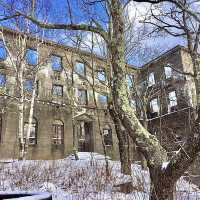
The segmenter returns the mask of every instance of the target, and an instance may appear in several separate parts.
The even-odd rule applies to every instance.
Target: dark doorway
[[[92,122],[83,122],[83,121],[79,123],[78,128],[78,151],[83,152],[93,152],[93,126]]]

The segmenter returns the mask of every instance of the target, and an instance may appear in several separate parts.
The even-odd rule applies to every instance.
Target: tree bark
[[[199,54],[198,56],[197,52],[190,52],[191,57],[193,65],[194,73],[194,80],[196,88],[196,102],[197,100],[196,105],[197,117],[199,117],[200,113],[200,65]]]
[[[36,86],[37,82],[37,76],[35,76],[33,85],[33,89],[31,99],[31,101],[29,115],[28,126],[27,133],[25,137],[25,146],[24,159],[26,159],[26,156],[28,152],[29,145],[29,141],[31,132],[31,128],[33,120],[34,105],[35,103],[36,94],[37,84]],[[37,139],[36,137],[35,139]]]
[[[124,129],[116,113],[110,107],[110,113],[114,122],[115,126],[115,128],[117,136],[119,143],[119,149],[121,165],[121,171],[122,173],[127,175],[131,175],[131,164],[129,150],[129,141],[128,137],[129,137],[127,133]]]
[[[173,200],[173,192],[175,182],[174,181],[172,177],[169,177],[165,176],[164,170],[161,169],[163,168],[154,168],[149,170],[150,172],[150,177],[151,181],[150,188],[150,194],[149,199],[152,200]]]
[[[18,129],[19,145],[19,159],[22,160],[24,159],[25,148],[24,133],[24,95],[23,78],[23,69],[24,65],[23,64],[19,67],[17,77],[18,75],[18,80],[17,80],[19,88],[19,97],[18,112],[19,110],[18,119]]]
[[[123,18],[121,1],[117,0],[112,0],[111,3],[111,9],[110,7],[112,18],[113,32],[111,40],[111,43],[109,48],[111,56],[111,62],[113,73],[113,80],[112,91],[113,103],[114,109],[118,116],[123,126],[130,136],[140,147],[140,151],[142,151],[149,163],[149,167],[158,166],[162,165],[163,162],[167,160],[167,154],[166,152],[159,143],[158,139],[152,135],[141,125],[129,103],[126,80],[125,81],[126,70],[124,52],[125,52],[124,29],[124,23]]]

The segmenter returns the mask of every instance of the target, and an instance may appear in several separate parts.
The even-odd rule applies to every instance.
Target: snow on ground
[[[4,161],[0,163],[0,191],[45,191],[49,192],[53,194],[53,200],[131,200],[147,200],[149,191],[149,172],[142,170],[140,165],[134,164],[132,166],[132,176],[125,176],[120,173],[120,165],[119,161],[112,161],[108,156],[107,158],[109,166],[109,174],[106,179],[105,160],[105,156],[95,153],[78,153],[79,161],[75,160],[74,156],[70,156],[65,159],[52,161],[18,161],[14,160],[9,163]],[[182,178],[178,181],[176,189],[177,200],[195,200],[200,199],[200,190],[194,185],[189,183]],[[124,181],[128,181],[131,179],[135,190],[130,194],[124,194],[119,192],[119,188],[113,186]]]

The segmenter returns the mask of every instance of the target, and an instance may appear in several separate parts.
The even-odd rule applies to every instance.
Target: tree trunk
[[[150,177],[151,181],[150,188],[150,193],[149,200],[172,200],[174,199],[173,196],[175,182],[173,178],[174,177],[169,177],[165,175],[164,170],[163,170],[159,168],[153,168],[155,169],[150,169]]]
[[[120,131],[122,132],[118,133],[120,136],[119,138],[118,136],[119,142],[119,149],[121,165],[121,171],[122,173],[127,175],[131,175],[131,164],[129,150],[129,140],[128,135],[126,131]]]
[[[143,170],[147,170],[147,162],[143,154],[139,151],[138,152],[141,162],[141,165]],[[148,123],[147,114],[146,107],[147,109],[147,104],[145,104],[145,107],[143,113],[144,111],[144,115],[143,122],[142,123],[145,129],[148,130]]]
[[[18,112],[19,112],[18,117],[18,129],[19,145],[19,159],[22,160],[24,159],[25,148],[24,133],[24,95],[23,78],[23,63],[19,68],[18,76],[18,80],[17,80],[19,88],[19,96]]]
[[[109,110],[115,125],[115,128],[117,136],[119,143],[119,150],[121,165],[121,171],[122,173],[127,175],[131,175],[131,164],[129,150],[129,137],[127,133],[124,129],[117,115],[114,110],[113,111],[111,107]]]
[[[36,94],[37,84],[36,86],[37,82],[37,76],[35,76],[33,85],[33,89],[32,94],[30,107],[29,116],[28,125],[27,134],[25,136],[25,146],[24,159],[26,159],[26,156],[28,152],[29,144],[29,140],[31,132],[31,128],[33,120],[34,105],[35,101]]]
[[[126,175],[130,175],[130,177],[132,173],[131,170],[131,164],[129,150],[129,137],[126,131],[117,131],[118,133],[116,134],[120,136],[118,137],[119,143],[119,148],[120,158],[121,168],[121,172]],[[128,193],[132,192],[133,190],[133,186],[132,182],[130,182],[123,184],[121,187],[121,192]]]
[[[112,89],[113,109],[116,115],[117,120],[120,121],[120,125],[124,131],[130,135],[134,142],[136,142],[139,147],[140,152],[144,154],[148,162],[148,167],[159,169],[163,162],[167,160],[167,154],[165,150],[160,146],[159,142],[156,137],[152,135],[143,127],[139,121],[130,105],[128,95],[128,89],[126,81],[125,47],[124,32],[124,27],[123,10],[122,5],[120,0],[111,0],[110,8],[112,19],[112,33],[111,40],[109,48],[109,53],[111,62],[113,82],[112,85]],[[155,186],[156,183],[156,188],[159,187],[160,183],[156,181],[159,177],[155,174],[156,177],[151,177]],[[122,148],[122,144],[119,144],[120,148]],[[156,189],[156,195],[158,191]],[[122,139],[123,143],[125,141]]]
[[[115,125],[115,128],[117,136],[119,143],[119,149],[121,168],[121,173],[125,174],[126,175],[130,175],[132,174],[131,169],[131,164],[129,150],[129,137],[127,133],[124,129],[117,115],[114,110],[113,111],[111,107],[109,110]],[[122,184],[121,187],[121,192],[128,193],[132,192],[133,188],[133,184],[129,182],[130,183]]]
[[[111,91],[112,91],[113,109],[116,112],[119,119],[122,124],[124,129],[138,146],[140,146],[140,150],[145,156],[148,161],[149,165],[153,166],[157,166],[162,164],[163,162],[167,160],[167,153],[165,149],[161,146],[157,138],[149,133],[141,124],[138,119],[130,105],[128,96],[128,90],[127,92],[128,87],[126,81],[126,71],[125,52],[124,29],[124,25],[123,10],[122,5],[120,0],[112,0],[110,7],[112,18],[112,35],[110,44],[109,48],[109,52],[111,63],[112,71],[113,71],[112,75],[113,79]]]
[[[196,85],[195,89],[196,87],[196,99],[197,103],[196,101],[197,106],[195,107],[197,107],[196,112],[197,110],[197,117],[199,117],[200,113],[200,62],[199,57],[195,51],[194,53],[190,53],[193,65],[194,73],[195,76],[194,77],[195,87]]]

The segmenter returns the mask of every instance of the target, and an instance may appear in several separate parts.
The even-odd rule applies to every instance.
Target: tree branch
[[[6,17],[0,19],[0,21],[4,21],[15,18],[21,16],[17,13],[15,14],[10,16],[6,16]]]
[[[108,41],[108,37],[107,32],[103,29],[99,27],[101,26],[96,27],[91,25],[83,24],[72,24],[74,23],[66,24],[62,24],[50,23],[46,23],[35,18],[33,16],[27,15],[18,11],[17,12],[16,14],[19,16],[22,16],[42,28],[49,29],[59,29],[72,30],[87,31],[99,34],[107,43]]]

